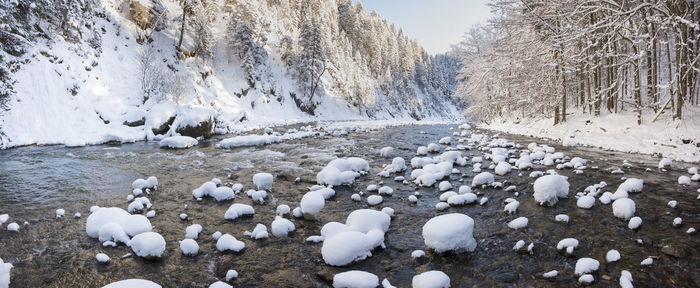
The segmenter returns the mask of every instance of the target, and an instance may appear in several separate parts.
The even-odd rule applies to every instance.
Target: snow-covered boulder
[[[215,121],[214,116],[214,111],[206,108],[192,108],[185,111],[181,111],[181,115],[178,115],[176,121],[178,124],[176,132],[184,136],[209,138],[213,134]]]
[[[451,286],[450,279],[448,275],[441,271],[432,270],[417,275],[412,278],[412,288],[447,288]]]
[[[379,153],[380,157],[387,158],[391,157],[391,156],[394,152],[394,148],[392,147],[387,147],[389,146],[381,148]]]
[[[165,250],[166,246],[165,240],[159,233],[153,232],[144,232],[133,237],[128,244],[136,255],[144,258],[151,259],[155,259],[160,258]]]
[[[127,279],[125,280],[124,280],[113,282],[107,285],[102,287],[103,288],[132,288],[136,287],[141,288],[159,288],[163,287],[159,285],[154,282],[148,280],[138,279]]]
[[[599,261],[591,258],[587,258],[585,257],[577,260],[575,267],[575,275],[581,275],[596,271],[597,271],[600,265]]]
[[[344,266],[356,261],[363,260],[372,255],[371,250],[383,243],[384,238],[384,234],[381,230],[374,229],[367,233],[363,233],[358,231],[345,231],[333,234],[329,237],[324,239],[323,245],[321,250],[323,259],[326,264],[334,266]]]
[[[519,229],[527,227],[529,221],[528,218],[524,217],[519,217],[515,219],[514,219],[507,223],[507,226],[512,229]]]
[[[379,278],[375,275],[371,273],[363,271],[356,270],[352,270],[334,275],[333,280],[333,288],[374,288],[379,286]]]
[[[567,198],[569,191],[569,185],[567,177],[559,175],[548,175],[540,177],[536,180],[533,187],[534,191],[533,195],[536,201],[541,205],[547,202],[549,205],[553,205],[557,203],[559,198]]]
[[[508,163],[504,161],[500,161],[496,166],[494,170],[494,174],[495,173],[502,176],[506,174],[511,171],[512,166]]]
[[[311,217],[319,212],[325,205],[325,199],[322,193],[318,191],[310,191],[305,194],[302,198],[300,202],[301,213],[307,217]]]
[[[197,255],[199,250],[199,246],[195,240],[191,239],[184,239],[179,242],[181,251],[183,255],[190,256],[195,256]]]
[[[463,252],[471,252],[475,250],[477,244],[472,235],[474,227],[474,222],[472,218],[466,215],[459,213],[453,213],[437,216],[432,218],[426,222],[422,229],[422,235],[427,246],[439,253],[450,251],[458,253]]]

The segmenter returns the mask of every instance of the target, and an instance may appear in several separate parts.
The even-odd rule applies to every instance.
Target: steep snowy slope
[[[377,15],[349,2],[294,0],[271,1],[87,0],[55,0],[43,2],[21,0],[0,2],[0,78],[3,84],[0,88],[0,148],[32,144],[58,144],[77,145],[157,139],[167,135],[180,134],[207,136],[213,133],[227,133],[271,124],[315,120],[345,120],[349,119],[452,120],[460,113],[450,97],[454,87],[454,73],[457,63],[448,56],[429,56],[416,42],[409,39]],[[310,92],[317,79],[317,91]]]

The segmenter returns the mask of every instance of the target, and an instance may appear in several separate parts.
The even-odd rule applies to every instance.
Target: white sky
[[[461,41],[463,35],[471,25],[481,22],[485,23],[490,15],[490,10],[487,6],[488,0],[359,0],[367,11],[376,10],[380,15],[391,23],[396,24],[397,28],[403,28],[404,33],[409,37],[418,41],[430,54],[443,53],[449,51],[452,45]]]

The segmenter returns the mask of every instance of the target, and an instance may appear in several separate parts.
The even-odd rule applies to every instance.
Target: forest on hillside
[[[494,14],[487,24],[476,26],[466,33],[464,39],[457,48],[462,64],[460,78],[466,80],[460,83],[457,93],[469,106],[467,115],[486,121],[497,118],[552,117],[554,125],[567,121],[567,114],[584,113],[594,116],[629,111],[637,115],[637,124],[642,124],[643,115],[650,115],[653,122],[662,114],[674,119],[683,119],[690,107],[697,107],[700,102],[698,95],[700,45],[700,7],[696,1],[676,0],[661,1],[645,0],[600,1],[596,0],[492,0],[489,4]]]

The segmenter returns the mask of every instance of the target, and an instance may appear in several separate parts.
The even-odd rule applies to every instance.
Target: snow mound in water
[[[577,200],[577,205],[579,208],[588,209],[589,209],[593,206],[595,202],[595,198],[591,196],[586,195],[581,197]]]
[[[276,237],[280,238],[281,237],[287,237],[289,233],[294,231],[295,229],[295,225],[289,220],[285,218],[278,216],[276,216],[274,221],[272,222],[271,226],[272,234]]]
[[[643,179],[633,178],[628,178],[621,184],[620,185],[617,190],[623,190],[630,193],[635,192],[640,192],[643,188],[644,181]]]
[[[390,174],[404,171],[407,169],[404,158],[399,157],[395,157],[392,161],[392,163],[384,167],[383,171],[379,173],[379,176],[385,177],[389,177]]]
[[[529,221],[528,218],[524,217],[519,217],[507,223],[507,226],[512,229],[518,229],[527,227]]]
[[[142,215],[132,215],[120,208],[115,207],[109,208],[100,208],[93,212],[88,218],[86,224],[86,231],[89,237],[94,238],[100,238],[102,242],[112,240],[116,242],[128,242],[128,237],[124,238],[124,234],[132,237],[143,232],[149,232],[153,229],[150,221]]]
[[[236,203],[234,203],[229,207],[225,213],[224,218],[228,220],[232,220],[243,216],[250,216],[254,214],[254,209],[252,206],[244,204]]]
[[[10,271],[13,267],[13,265],[9,263],[5,263],[0,257],[0,287],[9,287],[10,281]]]
[[[217,240],[216,247],[220,252],[231,251],[238,252],[245,248],[245,243],[236,239],[235,237],[229,234],[224,234]]]
[[[496,166],[494,170],[495,173],[502,176],[506,174],[511,171],[512,167],[510,164],[504,161],[500,161]]]
[[[379,153],[380,157],[387,158],[391,157],[394,151],[394,148],[392,147],[387,147],[389,146],[381,148]]]
[[[128,244],[136,255],[141,257],[148,258],[160,258],[165,250],[166,246],[165,240],[159,233],[153,232],[144,232],[133,237],[133,238]]]
[[[577,276],[589,273],[598,270],[600,264],[599,261],[591,258],[581,258],[577,260],[575,267],[575,273]]]
[[[313,216],[322,210],[325,205],[325,199],[321,191],[319,190],[315,191],[311,191],[306,193],[302,198],[300,202],[300,207],[302,214],[309,216]]]
[[[137,179],[132,182],[132,188],[135,189],[145,190],[146,189],[157,189],[158,182],[156,177],[155,176],[151,176],[146,179],[140,179],[142,178]]]
[[[197,255],[199,250],[199,246],[195,240],[191,239],[184,239],[179,242],[181,251],[184,255],[189,256],[195,256]]]
[[[411,178],[414,179],[414,183],[421,186],[428,187],[432,186],[439,180],[449,176],[452,172],[453,167],[453,163],[449,162],[441,162],[437,164],[428,164],[424,166],[420,169],[416,169],[411,172]]]
[[[159,143],[160,148],[183,149],[192,147],[198,145],[198,141],[194,138],[187,136],[173,136],[162,139]]]
[[[450,278],[444,272],[440,271],[432,270],[416,275],[412,279],[412,288],[446,288],[450,287]]]
[[[613,214],[617,217],[625,220],[629,219],[634,216],[635,210],[635,202],[628,198],[622,198],[615,200],[612,204]]]
[[[426,222],[422,229],[422,235],[427,246],[439,253],[449,251],[458,252],[471,252],[475,250],[477,244],[472,235],[474,227],[474,222],[472,218],[466,215],[459,213],[454,213],[437,216],[432,218]]]
[[[338,288],[373,288],[379,286],[379,278],[374,274],[368,272],[356,270],[352,270],[334,275],[333,280],[333,287]]]
[[[247,146],[262,146],[280,142],[283,140],[282,137],[274,135],[246,135],[242,136],[236,136],[222,140],[216,146],[217,148],[230,149]]]
[[[534,191],[533,195],[536,201],[541,205],[548,203],[549,205],[553,205],[557,203],[559,198],[567,198],[569,191],[569,184],[567,180],[567,177],[559,175],[548,175],[540,177],[536,180],[533,187]]]
[[[352,212],[347,218],[345,224],[334,222],[330,222],[324,225],[321,230],[321,234],[323,239],[322,256],[326,264],[337,266],[344,266],[358,260],[363,260],[372,255],[371,250],[383,244],[384,236],[389,227],[391,219],[390,216],[383,212],[369,209],[361,209]]]
[[[353,183],[356,178],[370,170],[368,162],[363,159],[355,157],[351,157],[347,158],[341,158],[333,160],[326,165],[317,175],[317,183],[320,185],[333,185],[331,186],[349,185]]]
[[[482,173],[478,174],[473,178],[471,187],[482,186],[480,185],[490,184],[494,182],[494,175],[488,172],[480,172]]]
[[[103,288],[132,288],[136,287],[141,288],[159,288],[163,287],[159,285],[154,282],[148,280],[138,279],[125,279],[127,280],[123,280],[111,283],[107,285],[102,287]]]
[[[272,189],[273,179],[273,175],[269,173],[258,173],[253,176],[253,182],[256,186],[258,190],[270,190]]]

